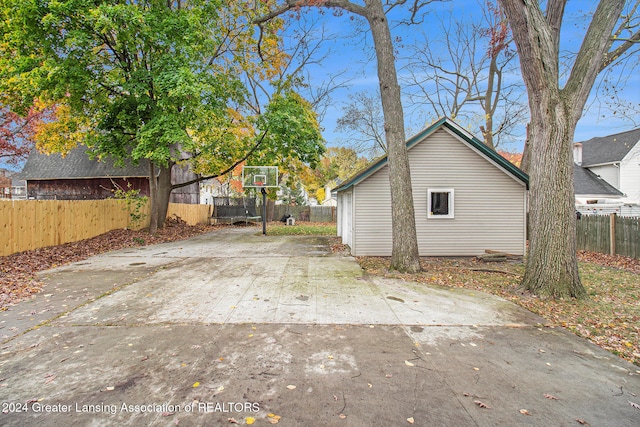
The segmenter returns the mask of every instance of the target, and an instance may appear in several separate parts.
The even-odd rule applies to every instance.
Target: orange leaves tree
[[[29,153],[33,148],[39,133],[43,131],[45,125],[52,120],[55,111],[53,107],[50,108],[37,101],[22,114],[19,114],[11,110],[10,106],[0,105],[0,162],[4,162],[12,165],[18,165],[26,159]]]

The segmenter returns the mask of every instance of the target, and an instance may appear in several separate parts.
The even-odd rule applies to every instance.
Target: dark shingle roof
[[[89,159],[86,146],[80,146],[71,150],[64,158],[59,154],[46,155],[34,150],[30,153],[29,157],[22,171],[19,175],[20,179],[32,180],[59,179],[103,178],[138,177],[146,177],[149,173],[148,161],[142,161],[137,165],[133,165],[130,161],[125,162],[125,167],[117,167],[111,158],[105,158],[99,161]]]
[[[586,195],[592,196],[615,197],[625,196],[624,194],[604,180],[588,169],[579,166],[574,163],[574,192],[575,196]]]
[[[582,166],[588,166],[618,162],[622,160],[627,154],[640,140],[640,128],[637,129],[603,137],[595,137],[589,140],[582,142],[583,146],[582,155]]]

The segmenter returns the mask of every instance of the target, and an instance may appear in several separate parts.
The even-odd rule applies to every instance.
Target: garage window
[[[428,218],[454,218],[454,189],[450,188],[446,189],[433,188],[427,190],[427,199],[428,207],[427,205]]]

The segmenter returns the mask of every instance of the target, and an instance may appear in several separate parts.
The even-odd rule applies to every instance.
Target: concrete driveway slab
[[[640,426],[640,411],[630,404],[640,401],[640,369],[561,329],[545,328],[543,319],[500,298],[483,293],[366,276],[352,257],[331,255],[326,238],[256,236],[256,228],[227,229],[185,241],[109,253],[44,273],[48,285],[37,297],[1,314],[0,333],[5,333],[0,351],[0,424],[9,426],[62,425],[76,426],[171,425],[203,426],[237,424],[300,426],[317,425],[338,426],[405,425],[430,426]]]

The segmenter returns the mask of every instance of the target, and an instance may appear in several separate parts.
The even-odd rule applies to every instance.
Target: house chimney
[[[573,144],[573,158],[575,164],[580,165],[582,164],[582,154],[583,144],[578,142]]]

